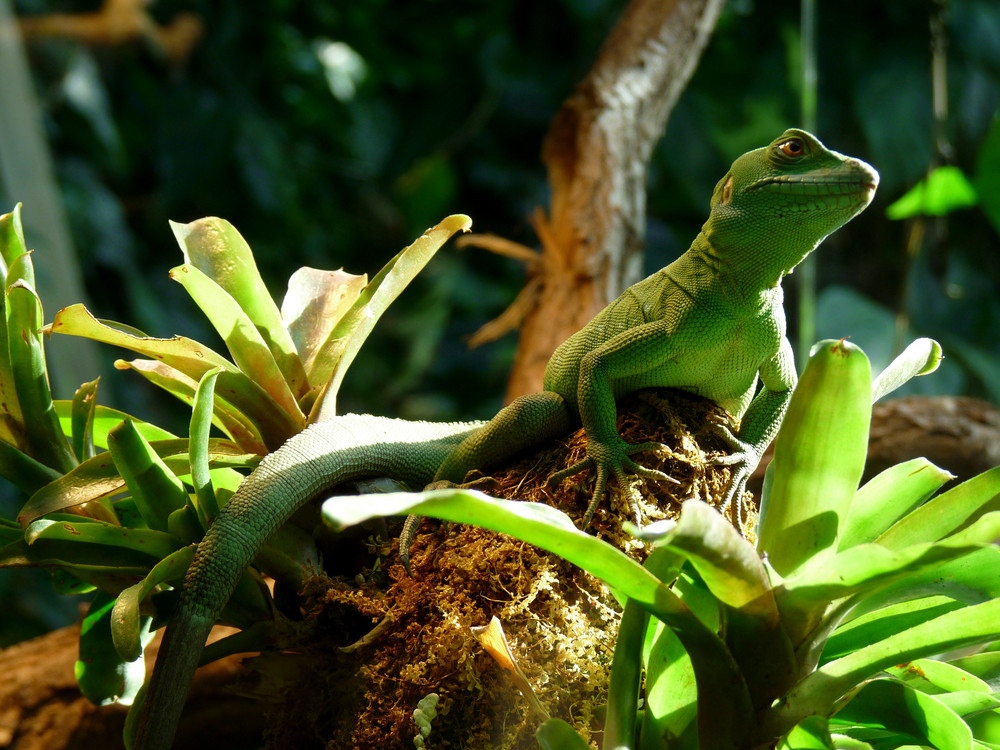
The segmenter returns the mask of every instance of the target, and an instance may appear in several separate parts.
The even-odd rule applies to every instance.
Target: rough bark
[[[557,345],[583,325],[628,285],[641,279],[646,205],[645,183],[648,160],[664,130],[669,113],[694,70],[723,6],[723,0],[632,0],[604,45],[593,68],[558,111],[542,148],[552,196],[548,218],[539,211],[534,218],[542,246],[541,260],[528,269],[532,301],[520,301],[525,309],[518,351],[508,385],[507,399],[540,390],[545,363]]]

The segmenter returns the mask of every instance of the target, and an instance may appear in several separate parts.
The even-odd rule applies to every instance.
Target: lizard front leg
[[[587,436],[587,459],[550,476],[546,482],[552,486],[585,469],[593,467],[596,475],[593,493],[583,520],[583,528],[588,527],[604,495],[609,477],[614,476],[621,491],[626,491],[628,471],[644,477],[677,482],[662,472],[641,466],[631,459],[631,454],[664,448],[658,441],[632,445],[623,440],[617,430],[617,410],[612,375],[621,392],[630,392],[647,386],[671,384],[674,367],[669,347],[663,346],[669,334],[667,325],[661,321],[627,330],[581,358],[577,386],[577,403],[581,421]],[[637,524],[641,521],[638,507],[632,502],[632,508]]]
[[[731,466],[733,474],[719,509],[723,513],[734,500],[738,504],[735,517],[741,526],[745,517],[742,497],[748,480],[759,463],[767,447],[777,434],[790,401],[797,379],[791,347],[787,339],[783,339],[778,352],[760,367],[759,373],[763,387],[753,399],[742,419],[739,431],[736,435],[727,427],[717,424],[717,431],[730,446],[732,450],[731,454],[710,459],[711,464]]]

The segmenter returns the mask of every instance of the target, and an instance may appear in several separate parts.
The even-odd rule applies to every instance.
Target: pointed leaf
[[[131,704],[145,678],[145,669],[142,659],[129,662],[122,660],[115,650],[111,635],[111,616],[114,599],[102,592],[98,592],[92,602],[81,629],[79,657],[75,667],[76,678],[82,692],[94,705],[107,705],[112,703]],[[144,618],[142,639],[147,642],[152,637],[148,630],[149,618]]]
[[[215,217],[207,217],[188,224],[169,223],[184,253],[185,261],[209,277],[233,299],[255,328],[272,356],[296,400],[306,393],[309,387],[302,361],[282,318],[258,272],[252,252],[245,240],[229,222]]]
[[[923,566],[938,566],[945,562],[970,553],[1000,537],[1000,510],[982,517],[968,528],[934,544],[917,544],[898,550],[888,549],[877,543],[858,545],[833,555],[812,561],[798,570],[796,574],[786,579],[779,593],[779,608],[787,615],[792,610],[807,606],[806,602],[825,603],[841,598],[859,590],[902,576],[914,576]]]
[[[21,215],[22,204],[18,203],[12,212],[0,216],[0,270],[3,276],[3,286],[4,290],[17,279],[12,279],[8,282],[9,271],[19,257],[27,253],[27,249],[24,237]]]
[[[932,542],[942,538],[961,526],[977,517],[984,509],[988,509],[1000,495],[1000,466],[972,478],[934,498],[902,518],[877,538],[878,543],[892,549],[923,542]]]
[[[114,603],[111,625],[112,638],[116,651],[123,660],[129,662],[134,661],[142,656],[143,636],[142,617],[140,613],[140,604],[160,584],[180,580],[185,574],[193,559],[195,550],[194,546],[189,545],[179,549],[156,564],[141,582],[130,587],[121,592]]]
[[[77,463],[66,437],[62,431],[54,408],[40,331],[42,324],[42,307],[34,290],[20,279],[7,290],[7,331],[9,352],[13,379],[23,416],[28,453],[37,460],[63,473],[72,469]]]
[[[293,273],[288,282],[288,288],[281,307],[281,316],[299,352],[311,385],[318,386],[324,384],[332,371],[332,362],[320,363],[320,369],[316,370],[316,359],[321,347],[343,316],[352,306],[367,285],[367,275],[354,275],[341,270],[327,271],[304,267]]]
[[[948,596],[930,596],[896,603],[881,607],[853,619],[837,628],[826,642],[822,656],[822,662],[831,661],[853,652],[869,644],[899,633],[921,623],[961,608],[966,605]]]
[[[310,376],[315,380],[329,370],[330,376],[325,383],[323,393],[317,401],[309,417],[310,423],[324,420],[336,414],[336,399],[343,377],[375,324],[387,308],[445,242],[457,231],[468,231],[472,219],[463,215],[448,216],[395,256],[369,283],[362,294],[338,323],[314,359],[314,365]]]
[[[23,420],[22,413],[18,400],[9,355],[7,325],[0,325],[0,411],[4,428],[4,439],[17,447],[23,448]],[[7,287],[17,279],[12,277],[8,282],[8,271],[15,259],[26,253],[20,214],[20,203],[13,212],[0,216],[0,271],[3,277],[1,287],[6,292]],[[6,311],[6,294],[1,297]],[[1,320],[6,322],[6,312]]]
[[[172,554],[179,546],[177,540],[170,534],[150,529],[134,528],[130,529],[92,520],[81,522],[58,521],[39,519],[26,528],[24,537],[29,546],[29,552],[36,543],[47,542],[54,548],[57,543],[65,543],[78,548],[91,545],[106,548],[116,548],[131,551],[154,559],[150,564]]]
[[[83,461],[95,455],[93,430],[96,408],[96,401],[99,378],[82,385],[78,388],[71,403],[71,422],[69,434],[71,435],[73,451],[78,461]],[[60,413],[57,404],[56,413]]]
[[[864,353],[850,342],[826,340],[815,345],[805,370],[796,388],[775,444],[772,476],[767,497],[762,501],[759,548],[767,554],[769,562],[780,575],[788,575],[816,554],[833,546],[843,519],[857,490],[866,458],[871,408],[870,403],[871,387],[870,366]]]
[[[867,684],[837,715],[837,721],[858,724],[887,729],[912,738],[942,750],[970,750],[972,740],[971,730],[960,717],[935,697],[923,693],[897,680],[879,679]]]
[[[81,504],[91,500],[112,495],[122,490],[125,485],[118,472],[110,455],[102,453],[81,464],[72,471],[37,491],[23,507],[17,519],[24,526],[42,516]],[[209,443],[210,465],[214,468],[225,468],[230,467],[251,468],[259,462],[259,456],[244,454],[237,445],[227,440],[213,439]],[[173,473],[181,477],[190,473],[188,442],[185,438],[151,442],[151,447]],[[238,486],[241,477],[234,473],[231,483]]]
[[[189,338],[178,336],[166,339],[150,337],[116,323],[98,320],[81,304],[74,304],[57,312],[53,321],[48,327],[49,332],[83,337],[129,350],[166,364],[196,380],[207,371],[215,367],[224,367],[230,370],[236,370],[235,365],[209,348]]]
[[[219,397],[213,404],[213,423],[247,452],[264,455],[270,451],[260,431],[265,430],[276,441],[286,428],[293,431],[288,434],[294,434],[294,426],[282,424],[286,416],[261,390],[261,408],[247,414],[241,406],[249,403],[257,386],[244,378],[241,372],[234,383],[227,378],[227,384],[233,386],[227,395],[241,407]],[[198,381],[193,380],[176,370],[160,362],[149,360],[137,360],[127,361],[117,360],[114,365],[118,369],[131,369],[152,383],[189,405],[193,406]],[[244,386],[250,387],[243,393]]]
[[[894,466],[882,472],[859,489],[851,503],[842,527],[838,548],[842,550],[855,545],[873,541],[894,523],[925,501],[944,484],[954,478],[952,474],[935,466],[924,458],[917,458]]]
[[[857,685],[877,674],[881,670],[902,662],[951,650],[985,643],[1000,638],[1000,598],[945,614],[828,663],[803,679],[768,712],[764,720],[764,732],[777,737],[810,714],[830,715],[838,701]]]
[[[657,547],[666,547],[689,560],[717,599],[728,606],[767,618],[771,623],[776,623],[779,617],[767,573],[757,552],[719,512],[703,501],[693,499],[684,502],[678,521],[670,526],[667,532],[652,540]],[[646,534],[640,533],[639,538],[651,538]]]
[[[898,665],[887,669],[887,673],[906,683],[911,687],[932,694],[951,692],[968,691],[988,694],[992,692],[988,684],[971,674],[952,664],[934,659],[916,659],[905,664]]]
[[[183,265],[171,270],[170,277],[181,284],[195,301],[227,345],[230,353],[239,369],[271,396],[281,408],[304,428],[305,417],[298,408],[297,400],[261,334],[232,297],[210,278],[193,266]],[[304,380],[304,371],[299,377]]]
[[[955,666],[985,682],[993,692],[1000,692],[1000,651],[993,650],[956,658],[951,663]]]
[[[205,374],[199,384],[194,400],[190,429],[189,455],[192,481],[197,499],[196,508],[202,527],[206,529],[218,514],[219,509],[217,504],[209,466],[209,437],[212,420],[215,386],[220,370],[213,370]]]
[[[161,531],[168,531],[167,519],[171,513],[186,504],[188,498],[187,491],[179,480],[136,429],[129,419],[110,432],[109,439],[110,452],[118,472],[131,493],[132,499],[149,528]]]
[[[224,368],[220,384],[220,394],[237,409],[249,417],[260,433],[269,450],[273,450],[302,428],[292,416],[281,409],[267,393],[232,363],[202,344],[187,338],[178,336],[168,339],[153,338],[117,324],[97,320],[81,305],[73,305],[58,312],[52,324],[47,327],[50,332],[81,336],[139,353],[171,369],[160,374],[165,378],[167,372],[179,371],[192,383],[197,383],[206,372],[217,367]],[[138,370],[138,363],[129,364]],[[163,379],[154,382],[163,384]],[[189,392],[194,392],[193,384]]]
[[[943,357],[941,348],[937,341],[927,338],[921,338],[914,341],[873,380],[871,399],[873,403],[895,390],[913,377],[932,373],[937,369]]]

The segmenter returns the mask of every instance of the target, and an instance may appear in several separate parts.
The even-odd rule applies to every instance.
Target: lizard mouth
[[[867,176],[839,176],[816,174],[806,175],[780,175],[764,177],[749,186],[749,191],[761,189],[788,195],[814,196],[819,195],[844,195],[861,194],[868,195],[873,194],[877,186],[877,180]]]

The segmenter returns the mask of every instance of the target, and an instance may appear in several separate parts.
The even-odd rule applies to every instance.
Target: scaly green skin
[[[432,480],[462,481],[470,469],[489,470],[515,453],[582,424],[588,436],[587,460],[549,478],[552,483],[591,466],[596,467],[595,489],[585,522],[589,522],[612,474],[623,487],[627,471],[663,477],[634,463],[629,455],[656,445],[628,445],[616,430],[616,398],[645,387],[675,387],[713,399],[742,422],[738,435],[720,427],[734,452],[717,462],[733,465],[734,477],[724,501],[740,500],[747,479],[778,430],[796,381],[792,352],[786,337],[780,282],[825,237],[863,210],[874,194],[879,176],[867,163],[827,150],[813,135],[792,128],[769,145],[740,156],[714,190],[710,216],[689,250],[672,264],[630,288],[557,349],[547,365],[543,392],[518,399],[487,423],[437,425],[348,415],[308,428],[265,459],[234,495],[200,544],[166,634],[139,721],[135,745],[140,750],[169,749],[190,680],[209,630],[242,574],[266,539],[308,499],[336,483],[361,476],[389,475],[418,487]],[[755,397],[758,376],[764,386]]]

